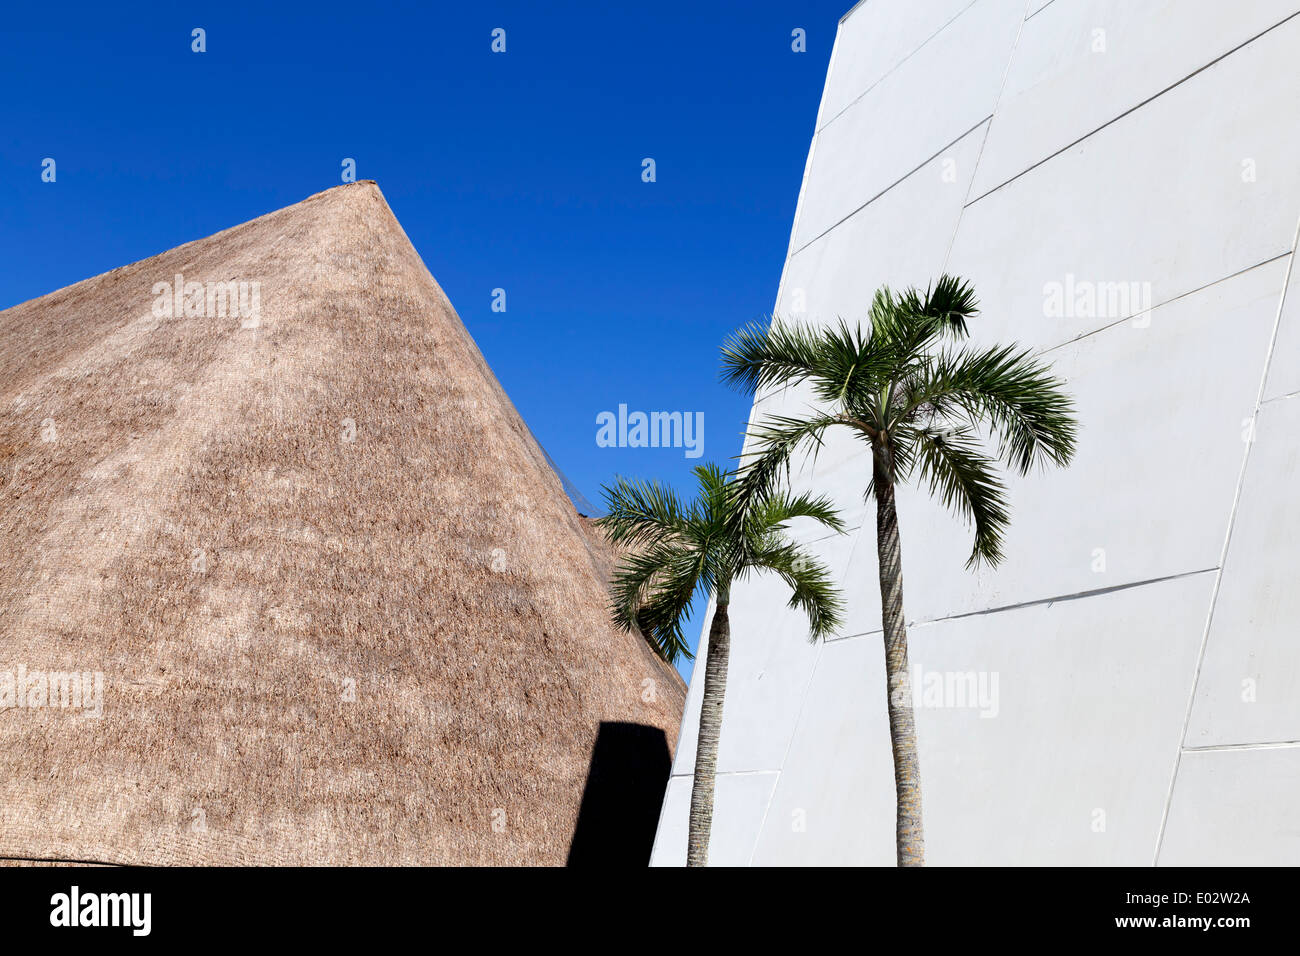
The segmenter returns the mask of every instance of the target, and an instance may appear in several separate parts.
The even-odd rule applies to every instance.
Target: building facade
[[[973,282],[982,304],[973,343],[1019,342],[1052,363],[1075,398],[1082,434],[1073,466],[1010,481],[1013,522],[1001,567],[967,572],[971,531],[919,488],[901,489],[898,502],[930,864],[1280,864],[1300,861],[1300,530],[1300,274],[1293,267],[1300,210],[1300,0],[1028,0],[864,0],[841,20],[813,136],[775,312],[800,321],[861,320],[877,287],[923,286],[946,270]],[[733,592],[731,661],[710,854],[713,865],[893,864],[894,810],[872,504],[862,499],[871,468],[863,446],[837,434],[794,480],[832,495],[850,521],[847,535],[802,538],[833,567],[849,598],[849,624],[838,638],[814,646],[778,583],[757,577]],[[682,864],[704,667],[693,680],[653,856],[656,865]],[[752,419],[806,407],[798,389],[759,394]]]

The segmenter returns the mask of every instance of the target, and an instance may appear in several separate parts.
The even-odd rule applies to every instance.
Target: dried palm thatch
[[[611,627],[606,613],[609,548],[589,536],[551,468],[372,182],[327,191],[246,224],[0,312],[0,672],[103,672],[103,717],[52,706],[0,708],[0,858],[126,863],[548,864],[565,862],[598,728],[605,720],[652,725],[674,746],[685,692],[681,680],[640,641]],[[154,283],[173,283],[177,273],[187,282],[259,282],[260,314],[167,317]]]

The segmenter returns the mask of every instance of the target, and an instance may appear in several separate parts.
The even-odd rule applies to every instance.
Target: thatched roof
[[[603,723],[651,725],[675,747],[684,685],[638,638],[611,629],[606,611],[609,552],[574,511],[539,449],[373,182],[331,189],[278,212],[0,312],[0,671],[103,672],[103,718],[52,707],[0,709],[0,858],[132,863],[564,863],[571,844],[595,739]],[[260,323],[233,317],[156,317],[154,286],[180,275],[188,282],[260,282]]]

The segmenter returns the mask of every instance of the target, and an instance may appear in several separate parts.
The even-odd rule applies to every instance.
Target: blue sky
[[[376,179],[419,253],[445,290],[511,398],[558,465],[590,500],[615,474],[662,479],[687,490],[693,464],[736,456],[749,402],[717,383],[718,345],[729,331],[772,310],[837,21],[852,0],[733,3],[424,3],[201,4],[12,6],[0,33],[0,263],[0,309],[242,222],[339,183],[342,159],[354,157],[358,178]],[[682,449],[598,447],[596,417],[622,404],[630,410],[703,413],[703,457],[689,460]],[[57,160],[57,182],[41,182],[43,158]],[[206,53],[190,51],[194,27],[206,30]],[[506,53],[491,52],[491,32],[506,30]],[[793,29],[806,30],[806,53],[791,50]],[[506,313],[491,311],[495,288],[506,289]],[[655,159],[656,182],[641,181],[645,157]]]

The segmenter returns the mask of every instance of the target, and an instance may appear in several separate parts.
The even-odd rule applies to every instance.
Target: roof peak
[[[94,283],[139,267],[144,267],[157,260],[202,243],[252,227],[270,218],[333,196],[339,199],[361,187],[363,192],[372,192],[391,216],[396,219],[376,180],[364,179],[331,187],[309,195],[295,202],[282,206],[236,224],[162,250],[152,255],[123,264],[107,271],[80,279],[37,296],[0,309],[0,315],[18,308],[31,305],[69,292],[88,283]]]

